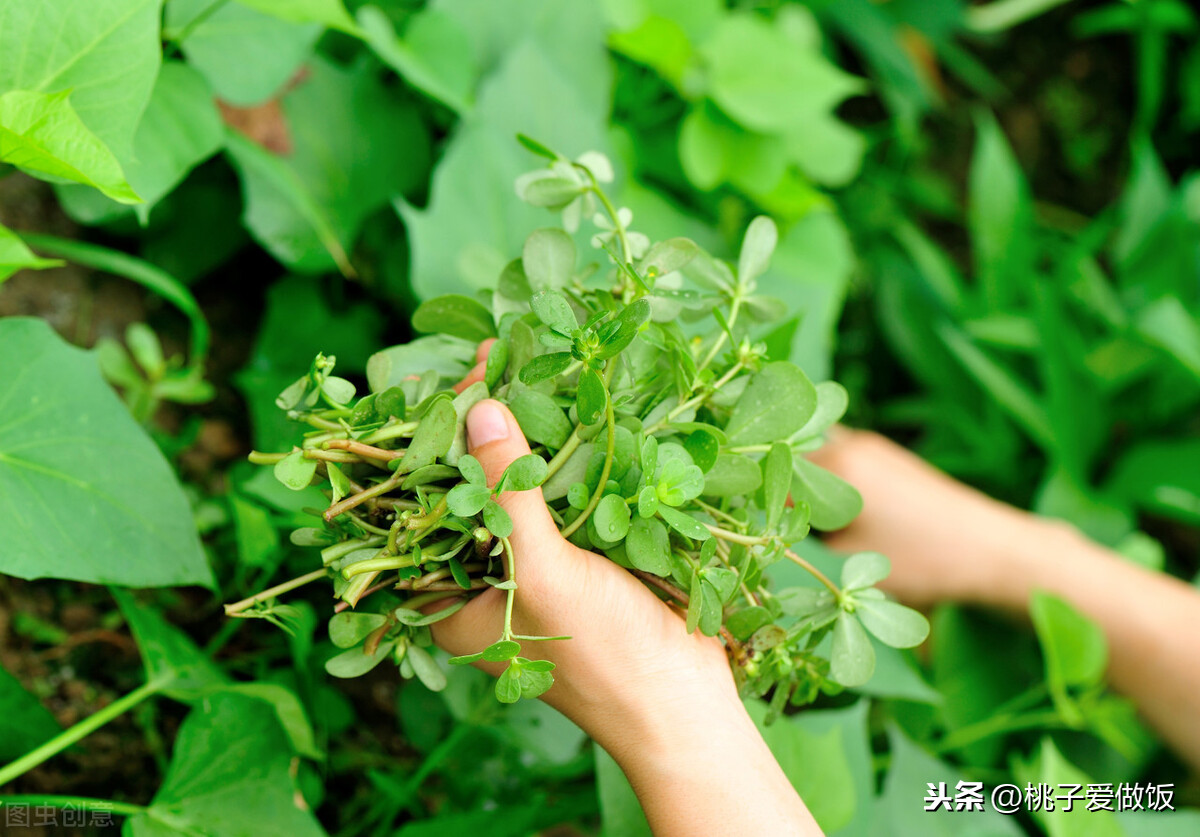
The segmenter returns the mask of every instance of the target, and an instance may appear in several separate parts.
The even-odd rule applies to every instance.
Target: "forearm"
[[[736,695],[680,695],[678,705],[648,700],[639,716],[604,731],[598,741],[610,752],[628,777],[656,837],[707,835],[820,835],[821,831],[771,753]]]
[[[992,561],[997,570],[977,588],[976,603],[1012,610],[1026,610],[1032,591],[1040,589],[1060,597],[1097,622],[1105,632],[1109,647],[1108,681],[1113,688],[1135,701],[1146,721],[1189,763],[1200,768],[1200,596],[1200,592],[1177,579],[1141,568],[1085,538],[1071,527],[1031,517],[1023,525],[1023,531],[1009,533],[996,547],[1008,553]]]

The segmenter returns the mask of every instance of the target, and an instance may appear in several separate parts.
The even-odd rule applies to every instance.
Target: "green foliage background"
[[[292,436],[273,400],[320,351],[337,356],[339,373],[362,377],[370,354],[407,337],[408,314],[427,296],[487,288],[546,213],[515,200],[513,179],[533,166],[518,131],[572,155],[599,149],[618,164],[615,198],[652,237],[686,235],[728,257],[754,214],[771,214],[783,232],[762,290],[791,313],[765,336],[773,352],[851,390],[851,422],[895,435],[945,470],[1006,500],[1067,521],[1136,562],[1192,580],[1200,569],[1200,189],[1194,150],[1200,130],[1200,17],[1182,0],[779,1],[659,0],[371,0],[0,0],[0,176],[43,179],[76,227],[69,239],[17,224],[0,194],[1,279],[68,261],[136,282],[147,294],[149,322],[103,338],[89,357],[33,318],[0,319],[0,573],[7,602],[34,590],[53,604],[48,615],[14,608],[14,647],[43,650],[69,641],[54,615],[72,600],[92,603],[106,629],[132,631],[146,666],[144,686],[132,665],[110,666],[84,645],[65,658],[139,721],[122,729],[154,768],[138,787],[107,784],[64,753],[58,774],[30,773],[8,791],[83,795],[122,802],[131,834],[513,834],[564,824],[577,832],[631,835],[646,827],[619,769],[566,720],[536,702],[500,708],[479,672],[457,669],[442,696],[383,677],[361,690],[332,686],[321,665],[337,650],[314,630],[328,603],[297,598],[287,634],[222,619],[219,605],[309,568],[281,533],[310,521],[312,505],[230,455],[197,469],[188,459],[208,421],[231,422],[243,449],[287,446]],[[1096,628],[1056,599],[1036,600],[1031,631],[948,605],[933,613],[933,638],[919,656],[878,645],[873,681],[769,727],[768,742],[829,834],[1192,833],[1200,815],[1065,813],[1018,818],[921,813],[927,781],[1174,781],[1178,804],[1199,799],[1183,770],[1101,683],[1107,650]],[[56,734],[47,675],[0,671],[0,760],[16,759]],[[814,545],[808,557],[829,572],[841,562]],[[118,587],[198,586],[133,595]],[[20,274],[7,289],[51,274]]]

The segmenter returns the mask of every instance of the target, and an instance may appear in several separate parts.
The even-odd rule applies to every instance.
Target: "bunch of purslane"
[[[359,397],[353,383],[333,375],[334,358],[318,355],[308,372],[280,395],[278,405],[311,429],[290,453],[251,455],[293,490],[320,484],[329,500],[322,527],[296,530],[292,542],[320,548],[321,568],[226,608],[232,614],[282,620],[288,610],[275,597],[304,583],[328,578],[339,603],[328,627],[333,643],[344,650],[326,663],[330,674],[360,676],[388,658],[435,690],[446,680],[431,652],[430,623],[449,617],[488,586],[506,590],[510,606],[501,636],[475,654],[449,660],[453,665],[482,659],[509,663],[495,687],[499,701],[541,695],[553,684],[552,662],[521,656],[538,642],[570,639],[515,635],[511,622],[512,598],[523,594],[509,537],[515,524],[496,500],[503,492],[540,489],[564,537],[625,567],[686,615],[686,629],[722,637],[744,694],[763,695],[774,687],[773,710],[868,680],[875,664],[868,630],[886,644],[907,648],[925,639],[926,621],[872,587],[890,571],[885,556],[864,552],[846,560],[837,585],[791,549],[811,529],[845,526],[862,505],[855,491],[805,458],[846,408],[845,390],[833,382],[814,385],[797,365],[770,357],[755,335],[782,313],[779,301],[755,293],[776,243],[776,226],[763,216],[750,223],[736,267],[713,258],[683,237],[654,242],[630,228],[631,212],[616,208],[599,185],[612,179],[609,161],[595,152],[571,161],[523,138],[550,165],[518,179],[517,192],[527,203],[562,212],[563,227],[534,230],[491,294],[442,296],[422,304],[413,317],[415,330],[431,334],[373,355],[368,366],[369,393]],[[509,405],[534,450],[513,462],[493,486],[466,447],[465,418],[472,405],[489,396]],[[813,585],[775,590],[768,568],[780,560],[792,560],[813,574]],[[600,229],[590,240],[602,263],[581,265],[573,234],[586,216]],[[493,337],[483,380],[456,391],[482,341]],[[430,615],[422,608],[445,598],[453,601]]]

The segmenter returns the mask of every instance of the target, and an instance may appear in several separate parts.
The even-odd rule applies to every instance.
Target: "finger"
[[[430,626],[435,643],[453,655],[462,655],[474,653],[490,642],[487,638],[499,636],[503,628],[505,596],[503,591],[489,589],[482,593],[455,614]],[[433,613],[449,605],[453,600],[447,599],[421,609],[426,613]]]
[[[512,461],[531,452],[528,444],[516,420],[508,409],[495,400],[487,399],[476,404],[467,415],[468,447],[484,468],[489,485],[494,485]],[[539,488],[518,492],[505,492],[498,501],[513,519],[514,529],[510,540],[515,552],[532,555],[545,552],[548,546],[562,540],[546,506]]]
[[[486,360],[476,364],[471,370],[459,383],[455,384],[453,388],[456,393],[460,393],[473,384],[484,380],[486,371]]]
[[[489,338],[480,343],[476,352],[476,364],[464,378],[452,388],[459,394],[474,383],[485,380],[487,359],[491,347],[496,343],[496,338]]]
[[[490,352],[491,348],[496,342],[496,338],[487,338],[478,345],[475,358],[478,364],[486,361]]]

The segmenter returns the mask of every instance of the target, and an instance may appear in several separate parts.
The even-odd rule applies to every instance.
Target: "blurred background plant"
[[[756,213],[774,216],[783,236],[762,288],[792,314],[763,334],[772,350],[851,390],[850,423],[886,431],[952,474],[1012,503],[1070,521],[1134,561],[1193,581],[1200,569],[1200,194],[1194,149],[1200,132],[1200,32],[1196,11],[1182,0],[806,0],[617,0],[573,4],[543,0],[113,0],[65,13],[57,0],[0,1],[0,283],[0,314],[43,318],[0,320],[0,402],[8,408],[0,427],[0,707],[0,761],[19,758],[87,716],[112,723],[6,787],[10,793],[115,799],[137,825],[170,835],[196,825],[229,834],[231,812],[262,833],[316,834],[639,833],[641,813],[615,764],[541,703],[495,706],[483,674],[457,669],[441,696],[383,674],[333,685],[321,665],[337,649],[314,629],[329,602],[297,596],[273,615],[285,632],[223,619],[219,605],[310,568],[281,533],[307,523],[322,499],[289,492],[242,460],[249,448],[276,449],[292,436],[273,400],[321,351],[337,356],[339,372],[361,377],[370,353],[408,338],[408,314],[426,296],[487,288],[545,214],[514,199],[513,180],[532,166],[518,131],[572,154],[599,149],[617,162],[615,195],[652,237],[684,234],[726,256]],[[766,736],[829,834],[1195,833],[1197,814],[1081,812],[939,820],[917,808],[929,782],[1175,782],[1177,807],[1200,802],[1200,788],[1102,685],[1104,636],[1054,600],[1037,605],[1032,631],[956,606],[937,609],[931,641],[915,655],[877,645],[878,671],[870,684],[779,721]],[[213,762],[220,751],[252,754],[261,777]],[[840,561],[813,546],[807,557],[826,568]],[[17,469],[16,451],[41,463],[40,472]],[[124,395],[126,412],[100,380],[101,374]],[[131,596],[116,586],[164,588]]]

